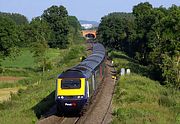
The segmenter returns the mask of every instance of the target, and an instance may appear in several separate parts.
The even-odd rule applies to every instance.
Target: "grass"
[[[4,116],[0,116],[0,118],[1,124],[6,123],[10,124],[15,122],[18,123],[35,123],[35,121],[37,121],[36,113],[34,112],[33,107],[37,105],[40,101],[50,94],[54,89],[55,87],[55,83],[53,83],[53,80],[48,80],[50,81],[43,82],[39,82],[38,84],[30,86],[27,87],[27,90],[22,90],[24,89],[19,90],[19,91],[17,95],[13,94],[11,96],[11,101],[8,101],[0,105],[1,111],[0,113]],[[46,83],[46,85],[43,84]]]
[[[2,66],[2,67],[9,68],[22,68],[27,69],[32,68],[36,66],[36,62],[34,60],[33,55],[28,48],[22,48],[20,54],[20,55],[15,58],[8,57],[4,60],[1,62]],[[49,48],[46,53],[46,57],[50,59],[48,60],[52,60],[58,57],[60,53],[58,49],[55,49]]]
[[[52,60],[58,57],[60,53],[59,50],[60,49],[55,49],[49,48],[47,52],[46,51],[46,56],[50,59]]]
[[[119,80],[116,85],[115,94],[113,98],[113,104],[114,108],[113,115],[113,119],[112,123],[115,124],[120,124],[118,123],[127,124],[142,124],[146,123],[159,124],[179,124],[180,122],[180,92],[173,89],[168,88],[161,86],[159,82],[151,80],[148,77],[142,76],[148,74],[148,69],[146,69],[146,67],[139,65],[135,61],[128,58],[126,57],[128,56],[121,54],[123,53],[115,52],[114,51],[115,55],[117,53],[116,58],[113,58],[114,61],[116,66],[116,70],[122,67],[126,68],[130,68],[132,73],[129,75],[121,76]],[[135,66],[130,66],[129,62],[130,63]]]
[[[4,60],[1,62],[2,66],[2,67],[15,68],[30,68],[34,66],[35,64],[33,56],[29,49],[25,48],[23,49],[22,49],[19,56],[18,56],[14,59],[10,57],[8,57]]]
[[[84,49],[85,51],[83,44],[81,47],[81,44],[77,44],[70,48],[69,49],[59,50],[59,55],[57,56],[56,57],[57,53],[53,54],[54,51],[51,52],[53,53],[49,53],[50,56],[54,56],[52,60],[53,62],[53,66],[52,70],[48,71],[46,71],[43,75],[40,73],[36,73],[36,77],[33,77],[36,79],[28,79],[27,82],[28,84],[26,89],[20,89],[17,94],[11,94],[11,100],[0,103],[0,120],[1,124],[12,124],[16,123],[19,124],[24,123],[29,124],[33,124],[37,122],[38,118],[40,118],[42,114],[48,110],[54,103],[55,105],[54,97],[55,83],[55,79],[58,77],[56,76],[62,72],[62,71],[67,69],[75,65],[80,62],[79,57],[85,54]]]

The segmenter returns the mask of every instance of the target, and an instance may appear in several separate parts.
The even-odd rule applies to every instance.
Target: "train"
[[[106,64],[105,66],[106,54],[105,49],[103,45],[99,43],[93,43],[92,46],[92,54],[91,54],[79,64],[65,71],[59,75],[56,81],[55,99],[57,107],[57,112],[61,111],[65,112],[72,111],[81,111],[86,104],[91,100],[96,92],[102,81],[105,76],[105,72]]]

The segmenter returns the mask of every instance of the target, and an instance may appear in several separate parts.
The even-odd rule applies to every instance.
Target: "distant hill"
[[[98,27],[99,23],[95,21],[91,21],[83,20],[79,20],[80,24],[92,24],[94,28],[95,27]]]

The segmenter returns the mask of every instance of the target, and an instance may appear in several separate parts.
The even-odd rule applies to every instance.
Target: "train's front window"
[[[77,89],[81,88],[81,83],[80,79],[63,79],[61,83],[61,88],[64,89]]]

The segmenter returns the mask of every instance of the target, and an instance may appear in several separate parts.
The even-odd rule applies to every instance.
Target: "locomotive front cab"
[[[85,78],[81,77],[83,78],[74,77],[76,76],[74,74],[72,78],[72,76],[61,76],[57,79],[56,90],[56,101],[58,108],[62,110],[62,111],[75,110],[81,110],[82,106],[83,107],[87,100],[87,96],[85,92],[86,91],[85,84]]]

